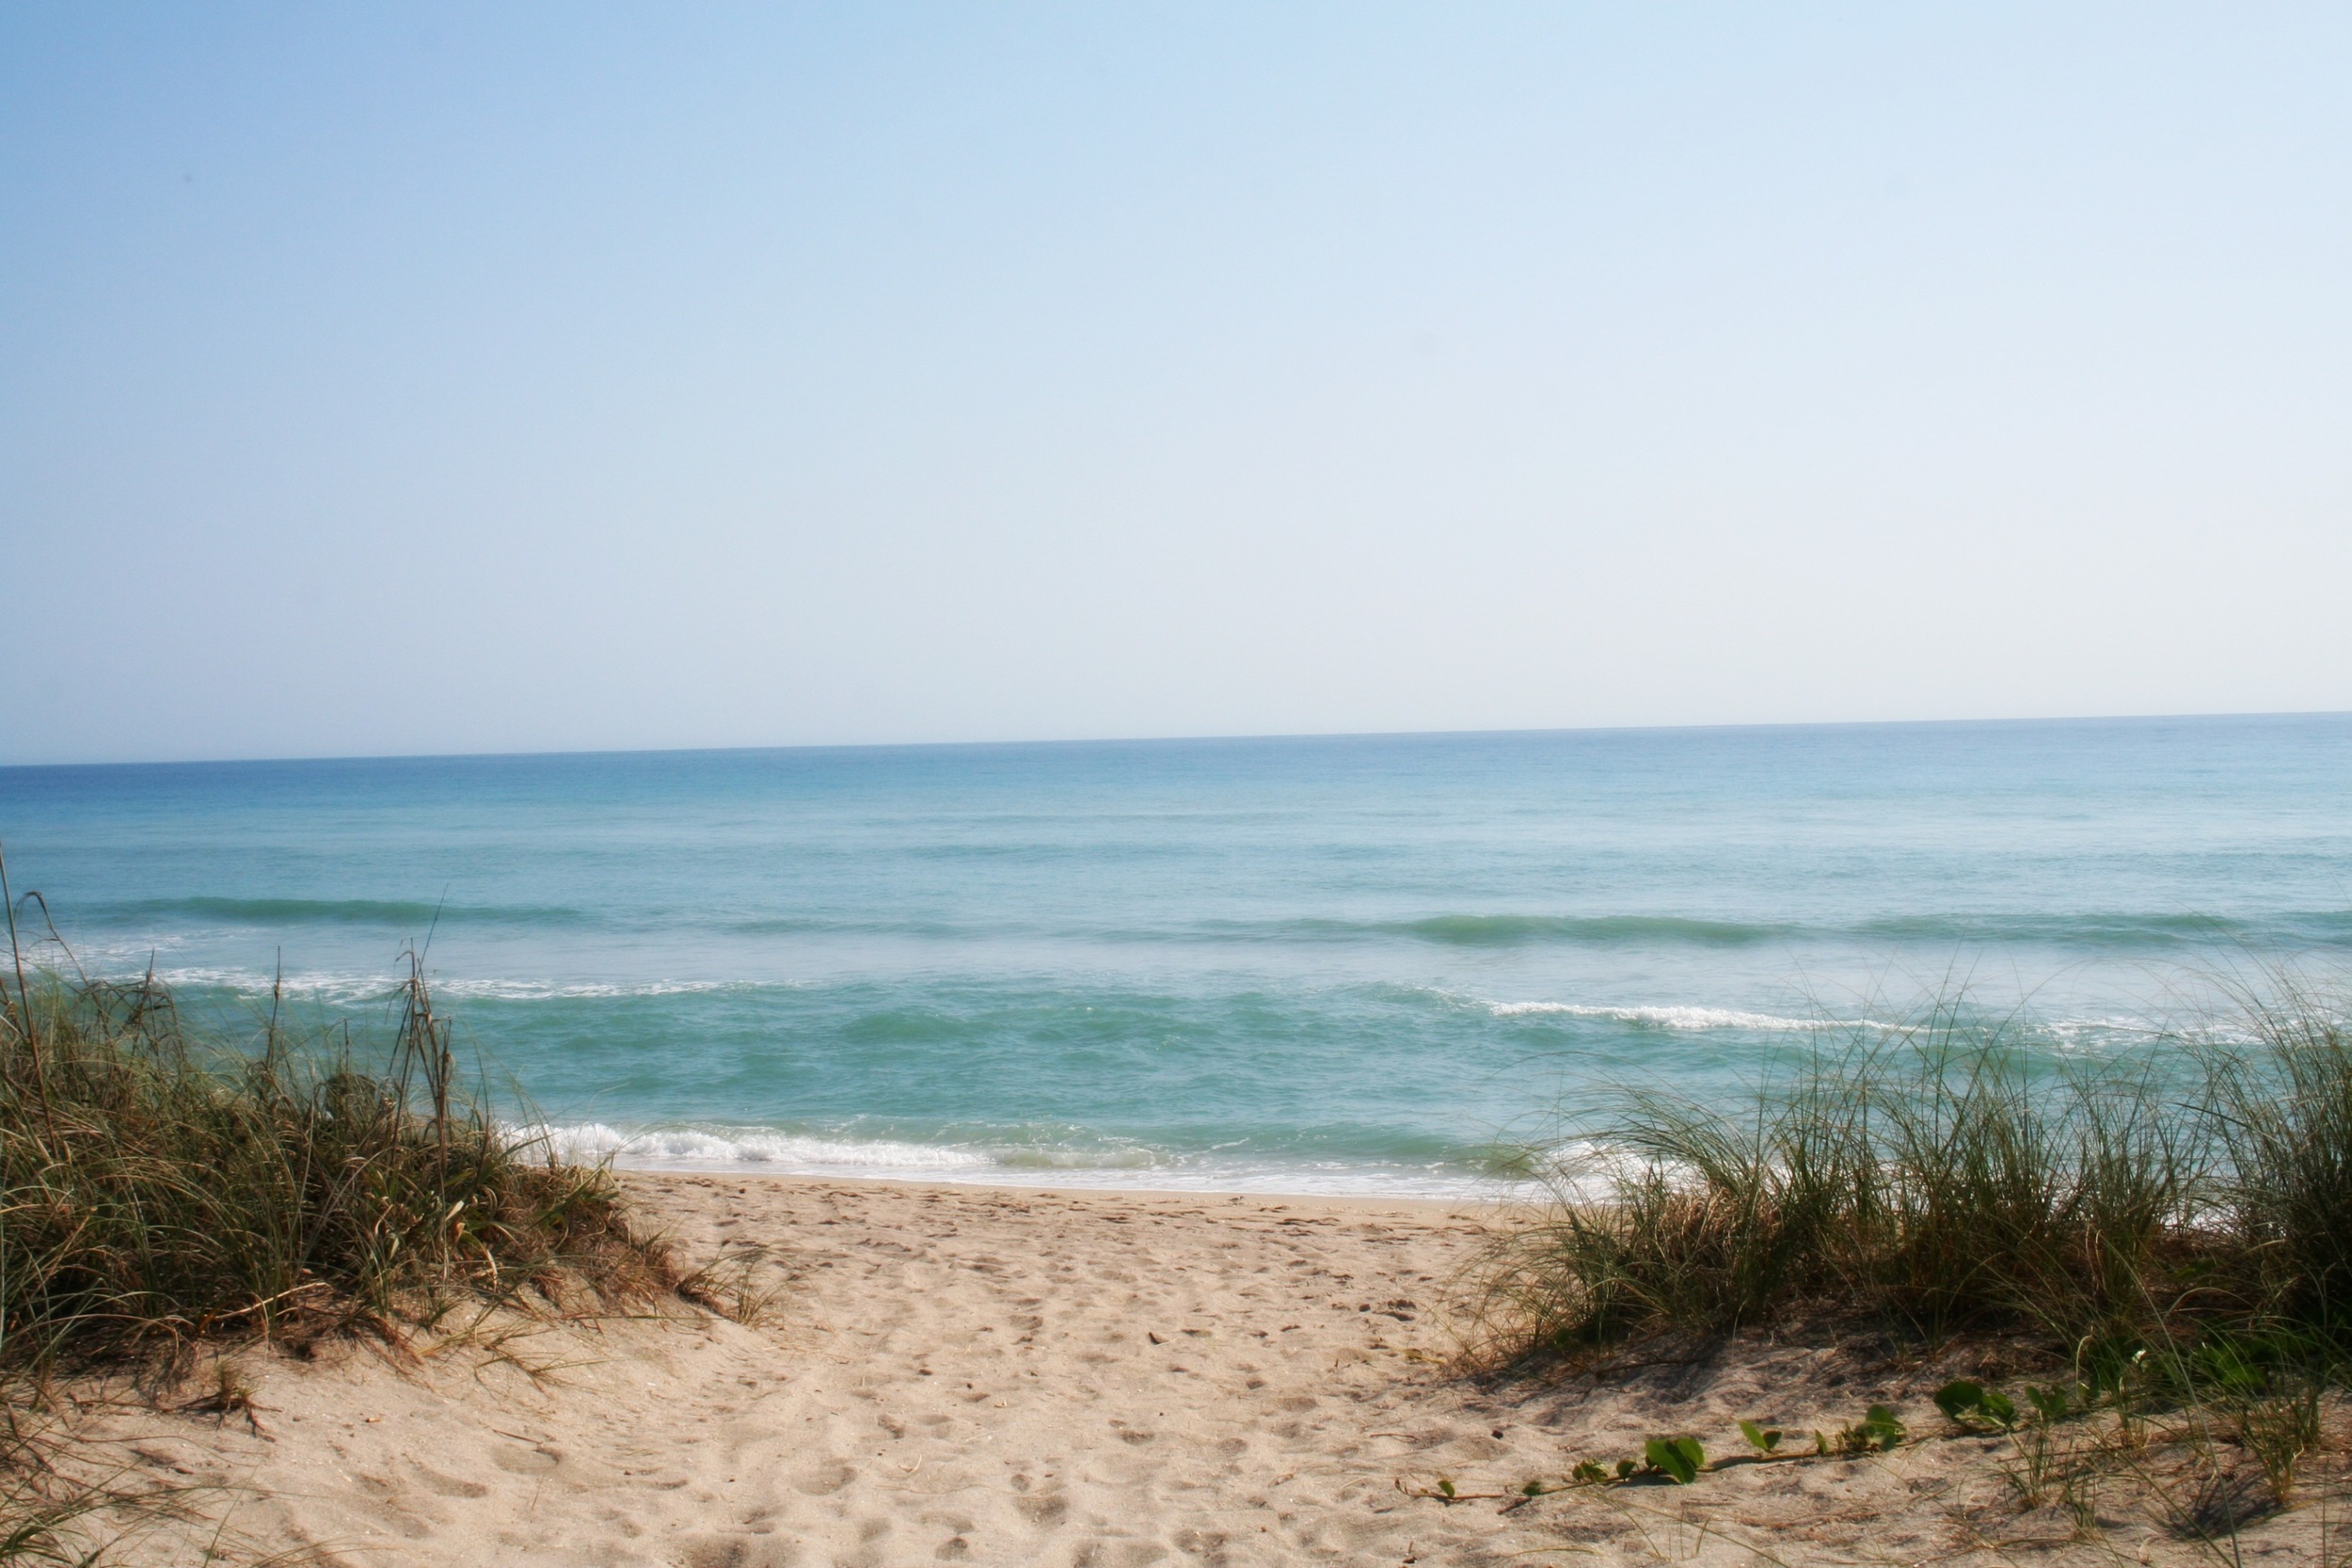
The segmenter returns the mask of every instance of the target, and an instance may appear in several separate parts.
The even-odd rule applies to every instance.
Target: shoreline
[[[928,1174],[903,1177],[883,1173],[840,1175],[769,1170],[754,1165],[722,1167],[615,1164],[610,1167],[625,1183],[633,1179],[676,1179],[724,1181],[742,1180],[809,1188],[881,1186],[930,1194],[1016,1194],[1041,1199],[1131,1199],[1168,1202],[1257,1202],[1360,1213],[1388,1210],[1419,1215],[1502,1212],[1518,1205],[1510,1196],[1485,1197],[1335,1192],[1303,1192],[1228,1188],[1177,1188],[1084,1185],[992,1179],[964,1180]]]

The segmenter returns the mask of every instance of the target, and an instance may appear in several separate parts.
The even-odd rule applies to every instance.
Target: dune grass
[[[415,957],[395,994],[389,1045],[367,1063],[345,1029],[290,1038],[275,1006],[248,1038],[190,1023],[163,985],[27,974],[19,959],[0,974],[0,1561],[78,1560],[61,1528],[92,1499],[68,1483],[48,1484],[51,1387],[58,1374],[119,1368],[152,1384],[183,1373],[202,1345],[260,1336],[300,1352],[325,1335],[363,1334],[398,1348],[411,1328],[467,1298],[549,1304],[638,1300],[680,1285],[665,1247],[631,1232],[610,1171],[571,1166],[506,1132],[457,1079],[450,1021],[437,1014]]]
[[[1734,1112],[1649,1087],[1626,1090],[1576,1144],[1597,1152],[1555,1165],[1551,1197],[1500,1242],[1484,1276],[1493,1315],[1517,1349],[1562,1352],[1649,1334],[1714,1335],[1811,1322],[1933,1341],[1976,1331],[2028,1335],[2085,1354],[2135,1354],[2226,1338],[2340,1364],[2352,1350],[2352,1041],[2339,1011],[2307,988],[2276,977],[2262,996],[2241,990],[2238,1027],[2185,1035],[2125,1055],[2055,1057],[2010,1024],[1971,1022],[1957,1005],[1937,1006],[1912,1028],[1829,1038]]]
[[[669,1284],[661,1254],[630,1236],[608,1172],[566,1166],[515,1143],[454,1081],[448,1022],[435,1016],[421,971],[406,979],[389,1063],[373,1072],[358,1065],[346,1039],[294,1045],[271,1026],[250,1051],[191,1036],[167,991],[151,982],[47,981],[21,990],[0,1017],[0,1373],[41,1374],[60,1365],[129,1355],[174,1360],[196,1338],[227,1331],[306,1335],[324,1327],[388,1333],[397,1316],[453,1291],[584,1285],[605,1293],[636,1294]]]
[[[2318,1497],[2323,1544],[2343,1475],[2303,1484],[2314,1455],[2342,1429],[2352,1361],[2352,1037],[2340,998],[2273,970],[2253,986],[2226,986],[2233,1016],[2131,1049],[2096,1054],[2058,1053],[2014,1022],[1983,1023],[1956,1003],[1933,1008],[1911,1028],[1828,1037],[1727,1115],[1720,1104],[1632,1086],[1560,1146],[1585,1151],[1552,1165],[1551,1197],[1503,1228],[1479,1268],[1491,1367],[1540,1372],[1546,1365],[1697,1354],[1744,1332],[1841,1349],[1946,1378],[1914,1440],[1988,1439],[2020,1512],[2064,1511],[2074,1540],[2098,1540],[2115,1508],[2143,1506],[2163,1533],[2218,1562],[2239,1562],[2241,1529]],[[1845,1449],[1816,1434],[1824,1457]]]

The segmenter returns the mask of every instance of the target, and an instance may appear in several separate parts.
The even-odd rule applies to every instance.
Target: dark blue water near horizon
[[[310,1020],[378,1016],[404,943],[427,940],[430,973],[485,1053],[575,1146],[642,1163],[752,1164],[777,1170],[1279,1190],[1459,1192],[1497,1168],[1497,1150],[1620,1082],[1725,1095],[1829,1024],[1869,1029],[1962,985],[1989,1012],[2025,1005],[2049,1052],[2132,1049],[2193,1002],[2214,972],[2289,957],[2324,973],[2352,954],[2352,715],[533,755],[0,768],[0,835],[16,889],[40,889],[81,963],[112,974],[154,967],[195,1006],[239,1011],[264,1000],[281,962],[288,993]]]

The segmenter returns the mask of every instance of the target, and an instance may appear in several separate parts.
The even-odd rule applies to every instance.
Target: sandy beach
[[[318,1563],[726,1568],[960,1562],[1141,1568],[1141,1564],[1995,1561],[2212,1560],[2112,1492],[2092,1539],[2059,1507],[2024,1510],[2000,1472],[2006,1441],[1939,1440],[1865,1459],[1736,1467],[1690,1487],[1631,1486],[1519,1497],[1529,1480],[1558,1481],[1576,1460],[1637,1453],[1644,1436],[1688,1431],[1727,1454],[1740,1417],[1832,1428],[1884,1397],[1923,1433],[1935,1428],[1932,1368],[1865,1373],[1824,1353],[1753,1342],[1701,1363],[1631,1365],[1609,1375],[1489,1383],[1462,1373],[1457,1282],[1492,1216],[1437,1204],[925,1186],[631,1173],[627,1187],[691,1260],[735,1259],[713,1275],[715,1298],[747,1323],[679,1305],[642,1316],[539,1322],[514,1315],[445,1321],[412,1363],[363,1345],[331,1346],[309,1360],[256,1350],[236,1358],[252,1415],[118,1404],[87,1419],[85,1435],[154,1483],[185,1487],[186,1519],[150,1528],[116,1561],[190,1561],[209,1538],[247,1558],[304,1548]],[[2312,1561],[2327,1507],[2308,1507],[2248,1532],[2247,1555]]]

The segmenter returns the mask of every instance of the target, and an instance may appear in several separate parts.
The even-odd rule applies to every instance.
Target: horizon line
[[[735,745],[552,748],[540,750],[320,753],[271,756],[0,763],[0,772],[55,769],[267,766],[326,763],[488,761],[547,758],[739,754],[787,752],[876,752],[1218,744],[1322,740],[1383,740],[1788,730],[1941,728],[2352,718],[2352,709],[2282,709],[2175,713],[2137,713],[1942,719],[1902,719],[1542,726],[1415,730],[1325,731],[919,741],[817,742]]]

